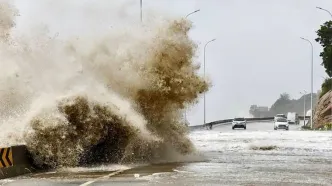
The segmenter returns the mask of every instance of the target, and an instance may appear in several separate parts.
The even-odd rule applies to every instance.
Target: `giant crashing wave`
[[[1,40],[1,65],[16,66],[0,76],[2,90],[0,97],[2,114],[0,114],[2,121],[13,121],[24,124],[24,129],[20,141],[26,144],[36,165],[42,167],[51,167],[76,166],[101,163],[146,162],[175,161],[180,156],[195,152],[193,145],[186,135],[188,131],[182,117],[183,110],[188,106],[196,103],[199,95],[208,90],[209,84],[197,74],[199,66],[194,64],[193,60],[197,46],[187,35],[192,23],[184,19],[167,21],[157,26],[151,26],[151,31],[140,39],[129,40],[136,37],[123,36],[124,40],[119,39],[119,35],[113,36],[107,34],[75,40],[59,41],[42,36],[38,36],[38,42],[32,43],[22,39],[18,40],[11,36],[11,29],[8,25],[14,26],[15,11],[7,11],[14,8],[7,3],[3,3],[0,13],[8,15],[8,21],[2,21],[0,27],[2,35]],[[132,43],[128,46],[128,40]]]

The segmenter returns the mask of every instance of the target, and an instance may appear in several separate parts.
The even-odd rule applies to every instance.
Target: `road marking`
[[[95,182],[106,178],[110,178],[111,177],[119,174],[127,170],[128,170],[130,169],[126,169],[122,170],[119,170],[105,176],[100,177],[94,180],[89,181],[82,184],[79,186],[86,186],[91,184]]]

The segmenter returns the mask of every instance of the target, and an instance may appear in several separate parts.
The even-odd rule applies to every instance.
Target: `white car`
[[[246,122],[245,118],[234,118],[232,122],[232,129],[234,130],[236,128],[242,128],[246,130],[246,126],[247,120]]]
[[[274,124],[274,130],[282,129],[289,130],[289,124],[286,118],[277,118]]]
[[[286,115],[284,114],[277,114],[274,118],[275,123],[276,122],[278,118],[283,118],[287,119]]]

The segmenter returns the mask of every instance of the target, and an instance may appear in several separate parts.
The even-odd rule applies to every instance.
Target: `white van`
[[[297,113],[295,112],[288,112],[287,116],[287,120],[289,124],[299,124],[299,118]]]

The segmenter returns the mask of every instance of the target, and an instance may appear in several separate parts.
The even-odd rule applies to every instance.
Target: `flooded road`
[[[232,130],[230,125],[223,125],[213,128],[213,130],[200,130],[191,132],[190,136],[197,148],[205,157],[202,161],[189,163],[172,163],[160,165],[112,165],[94,168],[80,168],[66,169],[53,172],[29,175],[12,179],[2,180],[1,185],[94,185],[98,186],[107,185],[222,185],[244,185],[248,186],[285,185],[297,185],[301,186],[308,185],[332,185],[332,133],[322,131],[318,132],[306,131],[300,131],[300,126],[291,125],[289,131],[281,130],[273,131],[273,123],[263,122],[259,123],[251,123],[247,125],[247,130]]]

